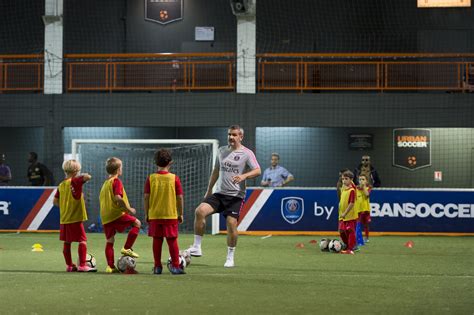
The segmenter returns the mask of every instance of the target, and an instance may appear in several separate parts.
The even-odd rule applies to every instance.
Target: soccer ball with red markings
[[[330,252],[337,253],[339,253],[342,249],[342,244],[339,240],[335,239],[330,241],[328,247]]]
[[[117,264],[117,269],[118,267],[119,271],[124,272],[134,270],[136,266],[136,261],[133,257],[127,256],[121,256],[118,261]]]

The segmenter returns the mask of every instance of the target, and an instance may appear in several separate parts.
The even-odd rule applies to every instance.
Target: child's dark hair
[[[341,175],[345,173],[347,171],[351,171],[347,168],[342,168],[344,169],[339,170],[339,174],[341,174]]]
[[[343,177],[347,177],[351,179],[355,178],[354,177],[354,174],[350,171],[349,170],[345,171],[342,175]]]
[[[161,167],[165,167],[169,165],[169,164],[172,160],[171,152],[169,150],[165,149],[159,149],[159,150],[155,152],[154,159],[157,166]]]

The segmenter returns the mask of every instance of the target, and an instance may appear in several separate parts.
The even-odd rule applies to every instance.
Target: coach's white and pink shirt
[[[245,197],[246,184],[245,181],[238,183],[234,183],[232,179],[233,176],[240,175],[254,169],[259,169],[260,167],[254,154],[252,151],[244,146],[237,150],[232,151],[231,146],[224,146],[219,148],[219,152],[215,167],[219,167],[219,177],[216,188],[216,193],[243,198]]]

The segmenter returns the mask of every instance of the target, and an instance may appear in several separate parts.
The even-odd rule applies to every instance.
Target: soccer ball
[[[184,257],[181,255],[179,255],[179,264],[180,268],[184,270],[186,266],[187,266],[185,257]],[[171,257],[169,257],[167,263],[167,267],[169,271],[172,265],[172,261]]]
[[[136,265],[136,260],[133,258],[129,256],[121,256],[118,261],[117,264],[117,268],[120,270],[118,271],[124,272],[128,270],[126,269],[135,269]]]
[[[339,240],[335,239],[330,241],[328,247],[330,252],[337,253],[339,253],[340,252],[342,248],[342,244]]]
[[[329,252],[329,244],[331,240],[329,239],[324,238],[320,240],[319,246],[321,251],[325,252]]]
[[[86,255],[86,266],[90,267],[91,268],[96,269],[97,264],[96,261],[95,257],[92,254],[88,253]],[[80,261],[78,259],[78,266],[80,265]]]
[[[179,252],[179,255],[183,257],[184,258],[186,263],[186,267],[188,267],[190,265],[191,261],[191,256],[189,252],[190,251],[184,250],[183,250]]]

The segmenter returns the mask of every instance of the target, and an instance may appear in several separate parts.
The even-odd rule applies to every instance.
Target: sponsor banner
[[[432,190],[374,189],[371,194],[371,230],[377,232],[474,233],[474,190],[470,189],[461,190]],[[325,231],[337,231],[338,225],[338,201],[335,189],[267,189],[251,188],[247,190],[246,201],[241,211],[238,228],[239,231],[306,231],[310,232]],[[224,220],[220,220],[219,226],[221,231],[226,229]]]
[[[393,129],[393,165],[402,168],[410,170],[414,170],[429,166],[431,165],[431,130],[427,129],[413,129],[406,128],[402,129]]]
[[[166,24],[183,19],[183,0],[145,0],[145,20],[152,21],[161,24]]]
[[[14,188],[9,187],[7,188],[0,187],[0,230],[28,230],[32,231],[41,230],[59,230],[59,209],[53,205],[53,201],[56,189],[51,187],[31,188],[22,187]]]

